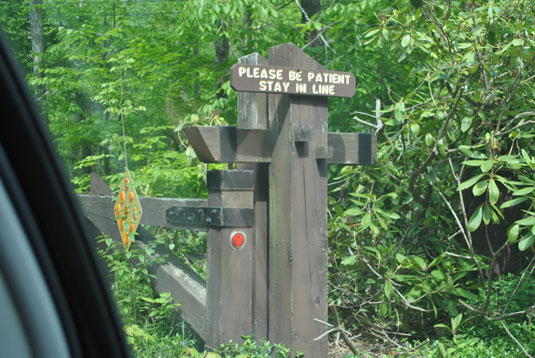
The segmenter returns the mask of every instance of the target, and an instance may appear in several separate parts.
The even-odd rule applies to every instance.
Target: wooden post
[[[207,252],[207,327],[205,344],[209,348],[215,349],[232,339],[235,342],[241,342],[241,335],[252,331],[252,305],[253,245],[248,241],[253,235],[253,228],[217,227],[210,227],[208,231]],[[213,207],[238,208],[253,208],[254,171],[241,170],[226,170],[224,171],[211,171],[207,172],[208,200],[208,206]],[[232,247],[230,241],[230,234],[238,228],[247,238],[244,247],[238,250]]]
[[[253,320],[252,333],[258,338],[268,339],[268,213],[269,184],[268,177],[268,164],[262,163],[247,163],[238,165],[238,169],[249,169],[255,171],[255,188],[254,193],[255,223],[253,239],[253,287],[252,308]],[[268,129],[267,100],[267,94],[263,93],[238,92],[238,112],[237,127],[247,129]],[[267,65],[268,61],[256,52],[239,59],[239,63],[255,65]]]
[[[252,327],[246,325],[228,330],[245,334],[254,333],[271,341],[284,343],[291,348],[292,356],[299,350],[307,357],[327,358],[327,340],[326,329],[328,296],[327,247],[327,168],[329,164],[374,164],[376,141],[375,135],[363,133],[327,133],[327,96],[350,97],[355,93],[355,77],[351,73],[326,70],[292,43],[270,48],[269,63],[257,53],[242,58],[231,68],[230,86],[238,92],[238,127],[191,127],[183,129],[200,160],[209,163],[239,163],[239,169],[252,169],[257,176],[254,195],[255,221],[252,263]],[[209,271],[213,272],[213,296],[223,289],[224,283],[217,283],[216,278],[226,281],[220,272],[228,254],[215,247],[209,249]],[[221,309],[208,320],[223,322]],[[213,323],[209,329],[220,335],[221,327]],[[245,286],[235,295],[249,294],[249,286]],[[236,205],[232,200],[226,204],[216,201],[221,206]],[[213,342],[225,341],[219,335]],[[220,229],[214,236],[225,236]],[[268,240],[266,253],[266,236]]]
[[[268,96],[271,127],[277,137],[269,170],[270,187],[269,202],[269,307],[269,339],[274,342],[281,342],[291,347],[293,357],[299,349],[307,358],[327,357],[327,336],[315,341],[328,328],[323,322],[327,322],[328,294],[327,251],[327,158],[317,159],[316,152],[328,152],[327,111],[327,98],[301,95],[272,95]],[[323,68],[294,44],[289,43],[269,48],[269,65],[301,68],[318,70]]]

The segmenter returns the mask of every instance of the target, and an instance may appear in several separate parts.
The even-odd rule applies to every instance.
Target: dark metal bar
[[[209,227],[250,227],[254,226],[254,209],[250,208],[234,208],[212,207],[173,207],[166,210],[166,220],[172,224],[179,225],[195,225]]]

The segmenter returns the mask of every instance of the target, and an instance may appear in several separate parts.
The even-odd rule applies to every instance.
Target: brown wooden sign
[[[355,76],[351,73],[346,72],[293,68],[274,66],[242,64],[236,64],[231,67],[230,86],[237,91],[274,93],[342,97],[352,97],[355,93]]]

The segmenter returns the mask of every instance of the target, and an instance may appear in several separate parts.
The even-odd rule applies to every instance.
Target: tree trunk
[[[321,0],[301,0],[301,4],[302,10],[306,13],[302,13],[302,23],[306,23],[310,19],[316,14],[318,14],[321,10]],[[319,42],[316,38],[318,35],[318,31],[314,30],[307,33],[307,38],[309,42],[311,42],[310,46],[318,46]],[[308,15],[308,20],[307,18]]]
[[[29,14],[31,38],[32,54],[33,72],[34,78],[38,78],[42,77],[41,67],[42,59],[45,49],[43,30],[43,17],[42,0],[31,0],[30,5],[30,10]],[[37,101],[42,101],[46,93],[46,88],[42,85],[38,85],[37,90]],[[42,118],[48,126],[48,117],[41,111]]]
[[[230,50],[229,39],[224,33],[224,26],[223,24],[220,30],[218,36],[214,42],[214,46],[216,55],[214,59],[215,65],[219,66],[225,63],[228,59],[229,54]],[[227,78],[228,74],[228,70],[225,75],[224,75],[218,80],[216,89],[220,88]],[[226,96],[222,90],[217,93],[217,97],[221,98]]]
[[[42,0],[31,0],[30,5],[30,10],[29,15],[31,35],[32,54],[33,68],[33,72],[36,77],[40,77],[40,73],[42,57],[44,50],[43,23]]]

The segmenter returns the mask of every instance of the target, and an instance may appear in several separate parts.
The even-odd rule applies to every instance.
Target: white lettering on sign
[[[263,92],[279,92],[284,93],[288,92],[288,87],[289,89],[290,84],[289,82],[285,82],[275,81],[267,80],[269,81],[260,81],[259,84],[259,90]]]
[[[289,73],[289,80],[292,81],[302,81],[301,75],[302,73],[302,71],[296,70],[290,70]]]
[[[270,69],[255,67],[254,68],[241,66],[238,68],[239,77],[256,78],[262,78],[274,80],[275,79],[282,80],[282,69]]]
[[[312,84],[312,90],[313,94],[324,95],[334,95],[334,85]]]
[[[239,91],[299,94],[325,96],[352,97],[355,91],[355,77],[349,73],[323,70],[297,69],[273,66],[238,64],[231,67],[231,87]]]

